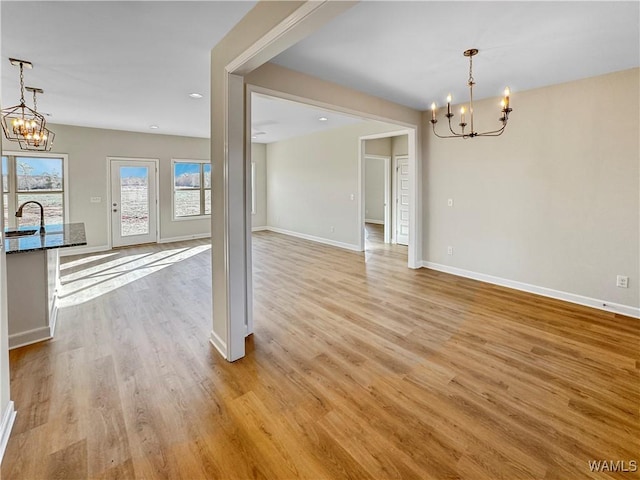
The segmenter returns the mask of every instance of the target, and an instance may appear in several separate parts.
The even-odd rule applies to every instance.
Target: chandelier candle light
[[[452,128],[451,120],[454,116],[451,110],[451,106],[452,98],[450,93],[447,98],[447,114],[445,115],[448,120],[448,124],[451,135],[439,135],[436,131],[435,126],[438,121],[436,117],[437,109],[435,102],[431,104],[432,114],[431,122],[434,134],[440,138],[473,138],[479,136],[500,136],[504,131],[508,121],[509,114],[512,110],[509,103],[510,92],[508,86],[504,91],[504,96],[500,103],[502,116],[498,120],[502,123],[501,127],[495,130],[480,133],[474,130],[473,87],[475,84],[472,71],[472,58],[478,53],[478,49],[470,49],[463,52],[464,56],[469,58],[469,76],[467,84],[469,88],[470,94],[468,114],[469,114],[469,123],[467,123],[465,114],[467,111],[463,105],[460,109],[460,123],[458,124],[461,128],[460,134]],[[469,131],[465,132],[466,125],[469,125]]]
[[[26,106],[24,96],[24,68],[30,69],[33,68],[32,62],[10,58],[10,63],[15,66],[19,66],[20,72],[20,103],[14,106],[2,109],[2,126],[6,139],[10,141],[18,142],[22,150],[32,150],[47,151],[51,149],[54,134],[50,130],[46,128],[46,121],[43,115],[36,111],[36,93],[44,93],[41,89],[26,87],[27,90],[33,92],[34,104],[34,109]]]

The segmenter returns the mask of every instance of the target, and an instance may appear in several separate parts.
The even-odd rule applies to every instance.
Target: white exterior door
[[[115,247],[149,243],[157,242],[157,198],[156,194],[157,172],[157,160],[110,159],[111,195],[110,211],[111,217],[112,245]]]
[[[409,164],[407,155],[396,159],[396,201],[395,216],[396,238],[396,243],[408,246],[409,236]]]

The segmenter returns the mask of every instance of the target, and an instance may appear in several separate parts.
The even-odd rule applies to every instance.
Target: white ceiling
[[[414,2],[375,1],[358,4],[315,33],[275,58],[274,63],[421,110],[428,110],[433,100],[442,103],[449,92],[456,99],[467,99],[468,60],[461,54],[468,48],[480,49],[473,65],[476,98],[499,96],[507,85],[511,87],[513,104],[517,106],[517,92],[534,88],[636,67],[640,64],[640,2],[594,1],[579,2],[573,1],[558,2],[546,1],[449,2],[421,1]]]
[[[218,42],[254,5],[253,1],[232,2],[134,1],[49,1],[39,2],[3,0],[1,33],[2,103],[4,107],[17,104],[19,99],[18,68],[10,65],[8,57],[31,61],[35,68],[25,71],[25,84],[44,89],[44,95],[38,97],[38,110],[52,114],[49,121],[57,123],[134,131],[205,137],[210,136],[210,51]],[[195,92],[203,94],[203,99],[195,100],[187,95]],[[148,129],[151,124],[160,126],[156,131]]]
[[[270,143],[314,132],[323,131],[355,124],[362,123],[364,119],[335,112],[265,95],[253,93],[251,102],[252,114],[252,142],[257,143]],[[319,118],[325,118],[325,121],[320,121]]]
[[[467,97],[468,60],[461,55],[466,48],[479,48],[481,53],[473,60],[477,97],[497,96],[507,83],[513,90],[512,103],[517,109],[517,91],[639,66],[640,62],[639,1],[628,2],[373,2],[362,2],[275,59],[275,63],[422,110],[451,92],[456,100]],[[38,100],[39,111],[51,112],[50,122],[134,131],[209,137],[209,65],[211,49],[256,2],[171,1],[151,2],[52,1],[36,2],[3,0],[1,34],[2,103],[5,107],[18,102],[18,70],[7,62],[8,56],[32,61],[35,69],[25,72],[26,84],[46,90]],[[309,111],[263,98],[254,102],[254,128],[280,139],[284,136],[331,126],[317,122],[318,111]],[[331,113],[334,122],[351,122],[360,120]],[[194,100],[187,96],[192,92],[203,93],[204,99]],[[156,131],[148,128],[153,124],[160,126]]]

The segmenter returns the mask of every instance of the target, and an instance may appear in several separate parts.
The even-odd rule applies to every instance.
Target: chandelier
[[[42,89],[37,89],[27,86],[27,90],[33,92],[34,109],[32,109],[25,104],[24,93],[24,68],[30,69],[34,67],[31,62],[10,58],[11,65],[19,66],[20,72],[20,103],[14,106],[2,109],[2,126],[6,140],[17,142],[22,150],[34,150],[47,151],[51,149],[54,134],[50,130],[46,128],[46,121],[43,115],[37,112],[36,108],[36,93],[43,93]]]
[[[20,147],[23,150],[38,151],[50,151],[54,140],[55,134],[46,127],[44,127],[40,130],[34,130],[31,134],[27,133],[25,137],[19,139]],[[31,87],[25,87],[25,90],[32,92],[33,96],[33,111],[37,113],[37,109],[36,94],[40,93],[40,94],[44,93],[43,89]]]
[[[474,130],[473,86],[475,85],[472,70],[472,57],[479,53],[478,49],[470,49],[463,52],[464,56],[469,58],[469,76],[467,84],[469,88],[470,97],[468,109],[469,123],[466,122],[466,111],[465,106],[460,107],[460,121],[458,124],[460,128],[459,133],[453,129],[451,120],[454,116],[451,110],[451,104],[452,98],[450,93],[447,98],[447,113],[445,116],[448,120],[449,130],[452,134],[441,135],[436,132],[435,126],[438,121],[436,118],[437,108],[435,102],[431,104],[432,114],[431,122],[434,134],[440,138],[473,138],[479,136],[500,136],[504,131],[508,121],[509,114],[512,110],[509,103],[510,92],[508,86],[504,91],[504,96],[500,104],[500,109],[501,116],[498,120],[502,124],[500,128],[490,131],[480,133]],[[469,130],[464,132],[468,124]]]

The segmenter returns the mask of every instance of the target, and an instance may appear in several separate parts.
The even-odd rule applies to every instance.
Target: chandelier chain
[[[24,94],[24,80],[23,67],[23,63],[21,62],[19,68],[20,66],[20,82],[21,100],[20,98],[21,104],[25,104]]]
[[[34,89],[33,93],[33,97],[34,111],[38,112],[37,111],[36,94],[36,90]]]
[[[468,85],[472,85],[474,82],[474,80],[472,72],[472,61],[473,57],[471,54],[469,57],[469,74]]]

